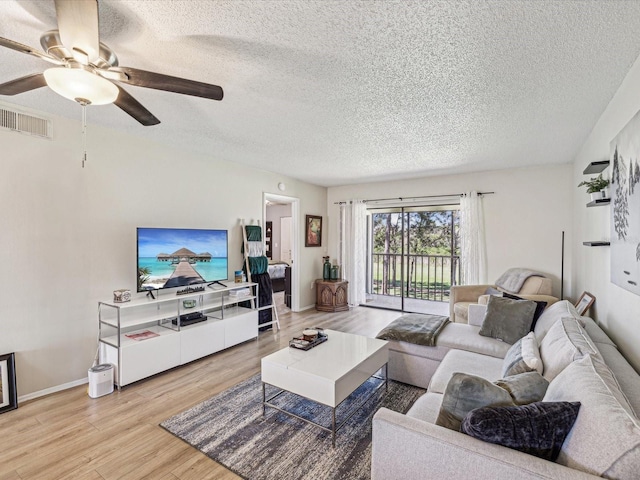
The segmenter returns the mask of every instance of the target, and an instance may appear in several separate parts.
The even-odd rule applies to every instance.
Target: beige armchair
[[[510,293],[529,300],[546,301],[548,306],[560,300],[552,295],[552,284],[551,279],[541,276],[529,276],[524,282],[517,292],[510,291],[495,285],[460,285],[451,287],[449,303],[450,303],[450,320],[459,323],[468,323],[468,306],[473,303],[486,304],[489,296],[486,291],[490,288],[500,291]]]

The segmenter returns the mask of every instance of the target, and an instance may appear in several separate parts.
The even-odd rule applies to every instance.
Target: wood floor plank
[[[0,471],[0,480],[21,480],[20,477],[16,471],[10,471],[4,472]]]
[[[0,433],[3,439],[3,447],[0,451],[0,480],[68,479],[109,480],[122,479],[209,480],[236,480],[240,478],[160,427],[162,421],[201,402],[259,372],[261,358],[286,346],[289,340],[305,328],[315,326],[372,336],[400,315],[396,312],[359,307],[346,312],[329,313],[310,310],[296,314],[283,307],[278,309],[282,330],[275,334],[270,331],[260,333],[258,338],[126,387],[109,395],[95,399],[88,397],[86,385],[59,392],[21,404],[19,409],[0,415]]]

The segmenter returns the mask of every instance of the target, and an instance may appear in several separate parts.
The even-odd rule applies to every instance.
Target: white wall
[[[49,141],[2,130],[0,134],[0,226],[0,263],[3,274],[0,279],[3,300],[0,304],[0,353],[16,352],[18,394],[22,397],[85,379],[97,346],[97,301],[111,299],[113,290],[120,288],[136,289],[136,259],[135,230],[137,226],[229,229],[230,274],[242,265],[240,218],[250,221],[262,218],[263,193],[278,193],[277,182],[286,181],[288,195],[300,199],[301,212],[299,222],[303,226],[305,210],[326,214],[326,189],[274,174],[182,151],[123,133],[89,125],[87,168],[81,168],[82,146],[79,123],[53,116],[55,139]],[[300,281],[305,285],[318,276],[314,251],[304,248],[304,232],[300,229]],[[300,308],[315,304],[314,292],[300,288]],[[132,125],[130,132],[144,127]]]
[[[590,312],[590,316],[594,317],[617,344],[619,348],[636,370],[640,371],[640,297],[611,283],[610,278],[610,247],[587,247],[582,245],[583,241],[606,239],[609,235],[611,213],[608,207],[588,208],[584,206],[588,201],[584,188],[574,188],[581,181],[591,177],[582,173],[587,164],[593,161],[608,159],[610,142],[640,109],[640,60],[637,60],[597,123],[576,158],[574,164],[573,198],[575,215],[574,258],[575,269],[573,273],[574,291],[576,297],[583,291],[588,291],[596,297],[596,301]],[[610,175],[610,168],[603,173]]]
[[[331,258],[337,258],[339,207],[333,203],[351,199],[406,198],[414,196],[455,194],[473,190],[496,193],[484,197],[484,204],[489,282],[493,282],[507,269],[513,267],[531,268],[547,274],[553,281],[553,289],[556,296],[560,296],[561,256],[562,231],[565,231],[565,296],[570,290],[570,280],[567,275],[571,267],[572,191],[569,187],[572,176],[572,165],[565,165],[421,178],[410,180],[352,185],[328,188],[329,241]]]

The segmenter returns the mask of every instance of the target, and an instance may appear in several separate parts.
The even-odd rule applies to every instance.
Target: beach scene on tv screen
[[[227,230],[162,229],[146,228],[138,228],[138,290],[144,290],[186,286],[227,279]]]

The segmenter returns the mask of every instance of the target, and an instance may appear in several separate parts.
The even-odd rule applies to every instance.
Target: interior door
[[[280,243],[280,260],[292,264],[292,217],[280,217],[280,236],[281,234]]]

